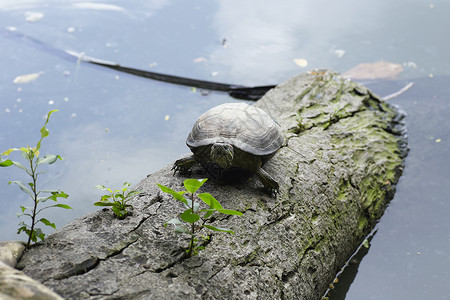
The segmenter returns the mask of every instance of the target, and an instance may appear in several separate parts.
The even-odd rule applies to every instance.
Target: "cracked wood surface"
[[[72,222],[25,253],[18,265],[25,273],[48,286],[67,299],[320,299],[337,272],[377,222],[395,191],[395,185],[401,174],[406,153],[406,136],[402,121],[404,115],[363,87],[326,69],[302,74],[268,92],[256,105],[265,110],[283,127],[286,143],[264,167],[280,183],[280,193],[275,199],[266,195],[256,179],[237,185],[220,185],[208,180],[199,191],[212,193],[224,207],[242,211],[244,216],[218,216],[213,223],[234,229],[235,235],[213,234],[211,240],[199,255],[186,259],[183,254],[189,237],[177,234],[162,225],[181,211],[180,203],[159,191],[156,182],[183,191],[183,177],[174,176],[170,166],[146,177],[136,188],[142,192],[133,202],[134,214],[124,220],[115,219],[110,210],[100,210]],[[201,178],[206,176],[198,169],[191,177]]]

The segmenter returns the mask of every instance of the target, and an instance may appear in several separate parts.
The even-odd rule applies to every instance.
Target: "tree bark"
[[[315,70],[295,77],[271,90],[255,105],[265,110],[282,126],[286,139],[285,144],[264,167],[280,185],[280,192],[277,197],[269,197],[256,179],[236,185],[220,185],[208,179],[199,192],[210,192],[224,207],[243,211],[243,216],[217,216],[212,225],[232,228],[236,234],[215,233],[199,255],[187,258],[183,255],[190,236],[177,234],[162,225],[183,210],[179,202],[159,191],[156,182],[178,191],[183,189],[183,177],[173,174],[170,166],[150,175],[136,187],[142,192],[132,203],[134,207],[133,215],[123,220],[116,219],[110,210],[100,210],[76,220],[25,252],[18,266],[28,275],[50,287],[67,299],[320,299],[339,270],[372,229],[394,195],[396,184],[402,172],[407,151],[403,120],[404,114],[363,87],[329,70]],[[200,178],[206,176],[198,169],[189,177]]]

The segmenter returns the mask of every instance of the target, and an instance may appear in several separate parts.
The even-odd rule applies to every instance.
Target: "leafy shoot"
[[[99,201],[93,204],[96,206],[108,206],[112,207],[113,213],[120,219],[124,219],[131,214],[130,207],[132,210],[133,206],[126,203],[131,200],[133,196],[139,193],[139,191],[133,190],[128,190],[131,184],[132,183],[124,182],[122,188],[114,191],[112,189],[108,188],[103,185],[99,185],[95,186],[95,188],[109,192],[109,194],[104,194]]]
[[[232,230],[226,228],[205,224],[210,220],[214,213],[218,213],[241,216],[243,214],[239,211],[228,209],[224,209],[220,203],[209,193],[203,193],[197,194],[197,190],[205,183],[207,179],[186,179],[184,182],[185,191],[176,192],[168,187],[158,184],[157,185],[162,191],[171,195],[177,200],[183,203],[184,207],[186,208],[179,216],[168,221],[164,225],[166,228],[169,224],[173,225],[174,231],[177,233],[182,233],[190,235],[190,241],[186,251],[187,256],[197,255],[199,251],[204,249],[204,244],[210,240],[210,235],[206,236],[201,236],[200,238],[204,243],[200,244],[198,236],[200,232],[205,228],[212,231],[229,233],[234,234]],[[199,199],[209,208],[203,209],[200,208]]]
[[[37,190],[37,183],[38,175],[43,173],[37,171],[38,167],[43,164],[51,164],[63,159],[58,155],[48,154],[44,156],[40,155],[40,150],[43,139],[49,135],[49,131],[46,127],[49,121],[51,114],[58,110],[53,110],[48,113],[44,125],[40,130],[41,136],[35,147],[28,146],[19,148],[12,148],[7,150],[0,154],[0,167],[4,167],[15,166],[25,171],[30,178],[31,176],[31,182],[25,183],[21,181],[9,181],[9,184],[15,184],[25,193],[29,195],[33,202],[33,207],[20,206],[22,212],[18,215],[28,217],[32,220],[30,226],[24,222],[19,223],[19,228],[17,233],[25,232],[28,236],[26,248],[30,247],[32,242],[37,242],[37,239],[44,240],[45,236],[41,229],[35,226],[39,223],[56,229],[56,225],[45,218],[38,218],[39,213],[48,208],[57,207],[65,209],[72,209],[69,205],[57,203],[58,198],[68,198],[67,194],[59,190]],[[16,151],[20,151],[21,155],[25,161],[25,164],[9,159],[2,159],[2,156],[7,156]],[[40,204],[49,200],[56,203],[40,208]]]

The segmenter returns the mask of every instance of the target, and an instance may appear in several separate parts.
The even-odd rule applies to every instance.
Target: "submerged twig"
[[[389,100],[393,98],[397,97],[405,92],[412,87],[414,83],[412,82],[408,83],[408,84],[398,91],[394,93],[388,95],[382,98],[385,100]]]

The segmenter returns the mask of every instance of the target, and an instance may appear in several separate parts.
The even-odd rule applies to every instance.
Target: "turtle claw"
[[[280,192],[278,184],[275,181],[276,186],[264,186],[264,189],[267,194],[272,197],[276,197]]]
[[[265,190],[270,196],[275,197],[279,194],[279,184],[264,170],[260,166],[256,172],[256,173],[258,177],[263,184]]]
[[[190,156],[178,160],[176,161],[171,169],[172,170],[174,171],[174,175],[178,172],[181,174],[186,174],[196,163],[194,156]]]

